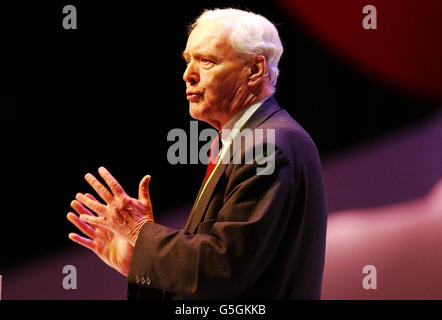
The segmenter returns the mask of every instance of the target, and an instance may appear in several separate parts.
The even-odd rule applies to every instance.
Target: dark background
[[[70,242],[66,235],[76,229],[65,219],[71,201],[77,192],[91,192],[83,177],[86,172],[96,173],[99,166],[106,165],[131,196],[137,196],[138,183],[145,174],[152,174],[151,195],[156,216],[183,203],[193,202],[206,170],[203,165],[170,165],[167,161],[167,150],[172,143],[167,141],[167,133],[175,127],[188,131],[190,119],[182,76],[185,66],[180,55],[186,44],[186,27],[206,8],[231,6],[260,13],[277,25],[285,50],[281,62],[276,97],[279,102],[311,135],[317,144],[321,157],[326,158],[334,153],[431,115],[436,109],[437,101],[408,93],[395,87],[386,85],[359,71],[319,43],[281,7],[270,1],[214,1],[171,2],[163,1],[152,6],[150,2],[118,1],[20,2],[2,6],[2,29],[4,33],[6,93],[2,110],[4,187],[3,210],[0,225],[0,267],[10,267],[48,251],[61,248]],[[62,25],[62,7],[67,4],[76,5],[78,14],[78,30],[63,30]],[[200,129],[208,126],[199,122]]]

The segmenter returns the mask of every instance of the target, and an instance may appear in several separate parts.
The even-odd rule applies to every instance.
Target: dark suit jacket
[[[250,118],[244,126],[254,133],[258,129],[274,129],[276,134],[273,142],[265,137],[248,143],[232,144],[230,157],[240,156],[243,162],[231,161],[227,164],[221,164],[215,171],[198,203],[194,205],[184,230],[176,230],[154,223],[146,223],[142,228],[137,239],[128,276],[128,299],[278,299],[320,299],[325,249],[327,210],[321,166],[317,150],[311,138],[297,122],[270,96]],[[261,146],[264,151],[274,149],[274,153],[264,155],[274,157],[274,172],[266,175],[257,174],[258,162],[244,163],[246,153]]]

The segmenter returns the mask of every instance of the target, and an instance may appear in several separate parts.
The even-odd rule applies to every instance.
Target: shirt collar
[[[237,130],[234,129],[240,130],[241,128],[253,114],[264,102],[268,98],[265,98],[238,112],[231,117],[228,122],[224,125],[220,131],[220,135],[223,146],[230,144],[232,134]],[[222,130],[226,130],[226,133],[222,134]]]

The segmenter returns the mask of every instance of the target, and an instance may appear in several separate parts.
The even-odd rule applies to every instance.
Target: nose
[[[187,83],[194,84],[199,82],[199,74],[194,62],[189,62],[183,75],[183,80]]]

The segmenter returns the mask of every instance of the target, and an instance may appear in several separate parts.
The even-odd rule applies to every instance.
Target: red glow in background
[[[295,0],[280,0],[280,4],[315,37],[336,53],[344,60],[352,64],[364,72],[375,77],[380,81],[396,86],[403,90],[433,98],[442,100],[442,1],[436,0],[421,1],[417,0],[402,1],[398,0],[342,0],[338,1],[330,0],[317,0],[313,1]],[[377,30],[365,30],[362,26],[362,19],[367,15],[362,13],[362,8],[367,5],[374,5],[377,10]]]

